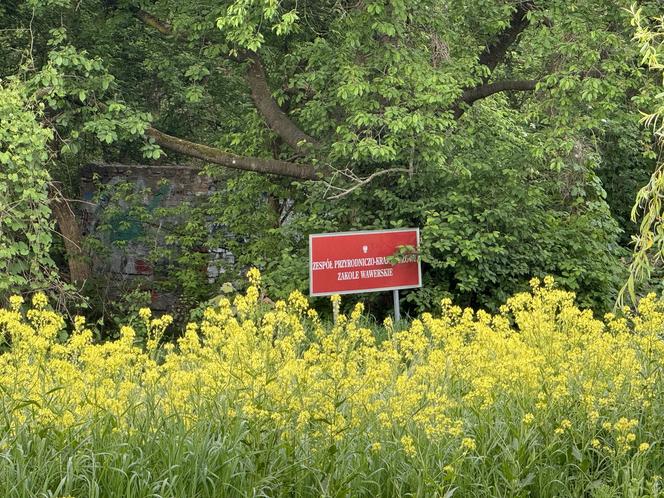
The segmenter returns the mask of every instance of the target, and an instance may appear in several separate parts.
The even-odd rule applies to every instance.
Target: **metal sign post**
[[[399,290],[395,289],[394,291],[393,289],[394,312],[394,323],[397,324],[401,319],[400,311],[399,294]]]

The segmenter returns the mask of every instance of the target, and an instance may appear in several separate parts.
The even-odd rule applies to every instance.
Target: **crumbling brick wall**
[[[85,169],[81,179],[81,196],[83,200],[83,226],[84,234],[95,234],[101,213],[104,209],[104,202],[99,193],[99,186],[111,186],[123,182],[132,184],[138,192],[145,192],[144,204],[149,208],[175,207],[185,202],[193,203],[202,196],[208,196],[214,189],[214,182],[208,177],[199,174],[199,168],[183,165],[129,165],[114,163],[97,163],[90,165]],[[144,288],[150,288],[150,283],[153,277],[153,269],[148,259],[149,249],[141,238],[143,228],[141,224],[129,221],[112,226],[102,239],[107,250],[104,256],[93,258],[93,272],[98,275],[107,275],[110,283],[115,283],[118,287],[129,288],[140,285]],[[169,309],[178,296],[170,294],[163,294],[152,289],[152,307],[157,310]],[[210,263],[207,275],[211,278],[218,276],[218,269],[214,263],[215,258],[233,259],[231,255],[221,249],[210,252]]]

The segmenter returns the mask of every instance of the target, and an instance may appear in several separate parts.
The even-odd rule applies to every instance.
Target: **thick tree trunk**
[[[90,278],[91,274],[91,269],[87,258],[82,249],[82,234],[80,226],[76,217],[68,202],[63,198],[59,196],[51,199],[51,210],[57,222],[59,233],[63,238],[69,270],[71,283],[80,285]]]

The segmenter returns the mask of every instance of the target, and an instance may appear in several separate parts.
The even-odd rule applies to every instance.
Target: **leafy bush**
[[[9,290],[19,291],[49,287],[57,278],[55,265],[49,256],[52,226],[48,204],[48,184],[50,179],[46,166],[48,156],[47,141],[52,138],[52,132],[40,125],[37,119],[43,111],[27,99],[25,87],[13,79],[6,82],[0,81],[0,299],[6,297]]]
[[[460,308],[445,299],[440,317],[426,313],[402,330],[388,320],[378,330],[367,328],[361,303],[331,326],[323,323],[300,292],[270,306],[261,302],[258,271],[251,270],[249,291],[205,311],[202,321],[189,324],[177,344],[160,342],[172,319],[168,316],[154,318],[147,309],[140,311],[143,330],[126,326],[117,341],[95,344],[82,317],[69,326],[62,316],[48,309],[45,296],[37,294],[26,312],[20,297],[12,298],[10,309],[0,310],[0,329],[5,339],[5,352],[0,355],[0,409],[3,431],[0,440],[0,493],[6,497],[35,496],[229,496],[661,496],[664,385],[662,381],[664,306],[653,294],[642,300],[637,313],[608,314],[601,320],[575,306],[573,294],[555,288],[551,279],[532,281],[532,291],[515,295],[494,315]],[[134,339],[143,331],[147,340],[140,348]]]

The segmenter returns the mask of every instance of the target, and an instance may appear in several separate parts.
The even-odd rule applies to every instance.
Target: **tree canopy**
[[[628,155],[639,156],[635,170],[649,172],[653,160],[641,156],[653,142],[639,127],[639,109],[651,106],[657,79],[643,67],[625,3],[617,0],[473,0],[451,1],[429,0],[282,0],[31,0],[0,5],[1,110],[11,105],[28,113],[22,133],[42,137],[40,193],[49,176],[62,183],[65,196],[76,198],[80,168],[92,159],[138,161],[191,161],[222,184],[206,205],[184,208],[191,222],[179,225],[169,247],[160,253],[175,279],[198,299],[215,293],[192,269],[192,247],[226,247],[237,255],[237,265],[260,264],[266,271],[266,285],[277,293],[306,286],[306,234],[317,231],[402,226],[421,226],[427,286],[407,298],[416,306],[429,306],[450,293],[473,305],[493,307],[534,275],[553,274],[581,295],[581,303],[607,308],[624,278],[622,234],[599,174],[612,160],[620,171]],[[73,268],[70,260],[81,257],[78,244],[65,247],[73,277],[86,271]],[[204,226],[212,218],[227,227],[223,234],[211,234]],[[659,1],[639,3],[645,16],[658,14]],[[53,211],[60,227],[76,222],[62,209]],[[615,135],[634,137],[632,142],[615,145]]]

